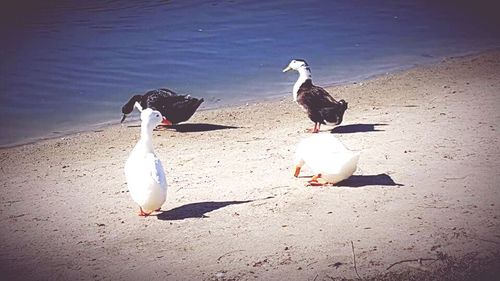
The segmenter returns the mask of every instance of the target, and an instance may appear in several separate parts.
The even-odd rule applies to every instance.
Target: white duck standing
[[[308,181],[308,185],[321,186],[329,184],[335,184],[350,177],[356,170],[360,152],[348,150],[336,137],[330,134],[314,135],[302,140],[298,145],[295,156],[295,177],[299,176],[301,168],[306,165],[313,171],[314,175],[310,181]]]
[[[159,211],[166,199],[167,189],[167,185],[166,178],[161,161],[154,152],[152,141],[152,133],[154,128],[162,122],[162,116],[160,112],[148,108],[141,111],[141,135],[139,140],[130,154],[125,166],[125,176],[132,199],[140,206],[139,216],[148,216],[154,211]]]

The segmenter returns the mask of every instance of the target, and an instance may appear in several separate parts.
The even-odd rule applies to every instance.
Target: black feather
[[[135,95],[130,98],[130,99],[122,108],[122,113],[125,114],[130,114],[133,110],[135,102],[140,102],[142,98],[142,95]]]
[[[297,93],[297,102],[305,108],[310,119],[316,123],[326,124],[326,122],[338,125],[342,122],[344,113],[347,108],[347,104],[344,100],[336,101],[327,91],[320,87],[313,85],[311,79],[307,79],[300,87]]]
[[[343,100],[341,100],[341,101],[333,106],[329,107],[322,108],[318,110],[323,120],[329,123],[336,124],[334,125],[339,125],[343,121],[343,117],[344,113],[347,108],[347,103]]]
[[[143,109],[150,108],[154,110],[158,110],[163,116],[174,124],[186,121],[192,116],[204,100],[203,98],[199,99],[191,97],[188,95],[180,95],[166,88],[161,88],[149,91],[143,95],[134,95],[122,108],[122,113],[129,114],[133,109],[135,102],[139,102],[139,103]]]

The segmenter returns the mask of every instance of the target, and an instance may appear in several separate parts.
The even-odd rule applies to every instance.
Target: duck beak
[[[282,72],[284,73],[292,69],[290,66],[288,66],[284,69],[283,70]]]
[[[120,122],[121,123],[123,123],[127,116],[126,114],[123,114],[122,118]]]

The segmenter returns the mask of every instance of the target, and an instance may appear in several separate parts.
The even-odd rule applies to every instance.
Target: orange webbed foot
[[[311,178],[306,185],[307,186],[325,186],[333,184],[328,182],[323,178],[321,176],[321,174],[317,174]]]
[[[140,212],[139,210],[138,216],[142,216],[145,217],[149,216],[152,212],[143,212],[145,211],[141,208],[143,207],[140,207]]]
[[[306,129],[305,132],[312,133],[318,133],[319,131],[319,129],[315,128],[311,128],[313,129]]]

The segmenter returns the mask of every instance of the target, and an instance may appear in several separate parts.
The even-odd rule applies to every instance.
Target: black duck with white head
[[[292,70],[299,72],[299,77],[293,87],[293,100],[299,104],[307,113],[310,119],[315,123],[314,127],[311,131],[315,133],[319,132],[321,124],[338,125],[342,122],[344,113],[347,108],[348,103],[344,100],[335,100],[327,91],[320,87],[313,85],[311,72],[308,64],[304,60],[298,59],[294,59],[289,64],[282,72],[286,72]]]
[[[203,98],[200,99],[194,98],[188,95],[180,95],[168,89],[162,88],[149,91],[143,95],[133,95],[130,99],[122,108],[123,116],[121,120],[122,123],[133,110],[134,106],[138,108],[140,112],[144,109],[149,108],[159,111],[163,117],[162,125],[168,125],[175,124],[186,121],[192,116],[204,100]]]

